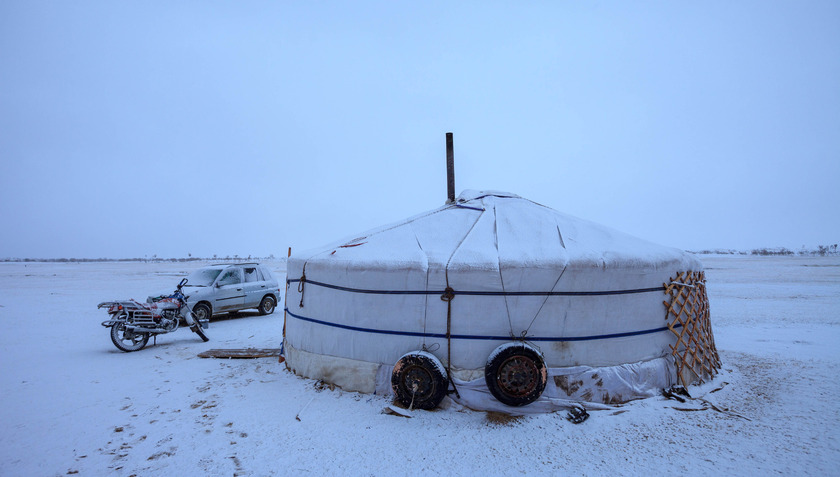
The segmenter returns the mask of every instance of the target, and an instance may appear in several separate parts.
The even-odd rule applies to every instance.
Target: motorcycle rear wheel
[[[145,347],[149,339],[149,333],[136,333],[126,330],[125,323],[121,322],[118,322],[112,326],[110,334],[113,344],[119,349],[126,352],[138,351]]]

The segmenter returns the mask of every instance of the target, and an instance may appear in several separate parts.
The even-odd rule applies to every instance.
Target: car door
[[[215,290],[214,309],[220,311],[234,311],[244,308],[245,295],[243,287],[243,276],[241,267],[229,267],[222,272],[216,281]]]
[[[245,301],[243,308],[257,308],[266,292],[267,285],[259,267],[255,265],[243,265]]]

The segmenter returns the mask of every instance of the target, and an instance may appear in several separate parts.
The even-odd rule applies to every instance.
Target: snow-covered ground
[[[210,348],[280,347],[283,311],[264,318],[253,313],[212,322],[207,344],[186,329],[159,338],[157,344],[135,353],[121,353],[111,343],[106,329],[98,324],[108,316],[95,305],[110,298],[139,298],[170,287],[200,263],[1,263],[0,272],[0,476],[63,475],[413,475],[422,474],[487,475],[542,474],[632,475],[643,474],[735,475],[788,474],[836,475],[840,466],[840,379],[840,257],[737,257],[705,257],[714,331],[725,369],[713,383],[690,390],[697,399],[683,404],[660,397],[638,401],[607,411],[593,411],[588,421],[575,426],[560,413],[512,419],[453,407],[432,412],[416,411],[411,419],[381,413],[389,403],[384,397],[343,392],[290,374],[275,358],[248,360],[200,359],[196,354]],[[282,275],[282,262],[268,264]]]

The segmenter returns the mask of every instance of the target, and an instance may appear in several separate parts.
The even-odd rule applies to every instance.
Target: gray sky
[[[0,12],[0,257],[99,257],[264,256],[313,247],[443,205],[446,198],[444,133],[455,133],[456,189],[493,189],[513,192],[548,206],[657,242],[686,249],[816,245],[840,242],[840,1],[586,2],[64,2],[3,1]]]

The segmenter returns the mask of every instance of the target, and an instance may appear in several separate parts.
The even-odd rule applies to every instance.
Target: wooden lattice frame
[[[669,299],[663,302],[667,309],[666,319],[668,327],[678,340],[670,347],[676,363],[679,382],[683,385],[702,383],[716,375],[720,368],[721,364],[715,344],[711,326],[708,298],[706,291],[704,272],[688,272],[680,272],[670,283],[665,284],[665,293],[669,295]]]

